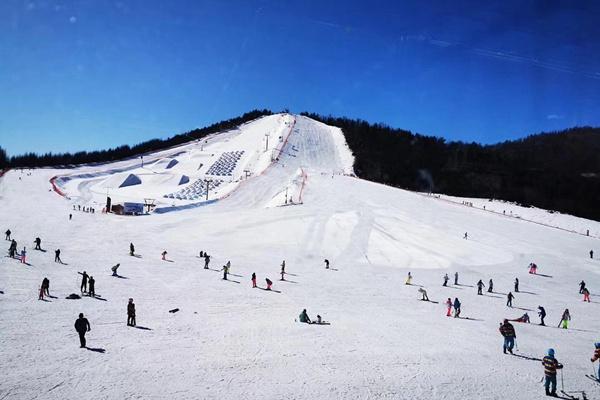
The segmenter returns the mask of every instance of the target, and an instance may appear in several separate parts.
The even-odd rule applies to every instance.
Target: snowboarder
[[[26,249],[24,246],[20,254],[21,256],[21,263],[26,263]]]
[[[529,268],[529,273],[532,274],[537,274],[537,265],[534,263],[530,263]]]
[[[162,260],[166,260],[167,251],[165,250],[161,253],[162,259]]]
[[[547,396],[557,397],[556,390],[556,373],[557,369],[562,369],[563,365],[559,363],[555,357],[555,353],[554,349],[549,349],[546,356],[543,358],[542,363],[544,367],[545,379],[545,392]]]
[[[79,313],[79,317],[76,321],[74,326],[76,331],[78,332],[80,341],[80,347],[85,349],[86,345],[85,333],[90,331],[91,330],[90,326],[89,321],[85,318],[83,313]]]
[[[513,324],[512,326],[509,322],[506,318],[500,326],[499,330],[501,334],[504,338],[503,351],[505,355],[507,351],[511,354],[513,353],[514,342],[516,335]]]
[[[221,271],[223,271],[223,280],[227,280],[227,278],[229,271],[229,267],[230,263],[228,262],[227,264],[223,266]]]
[[[302,323],[308,323],[308,324],[312,323],[309,317],[308,317],[306,309],[304,309],[299,316],[299,321]]]
[[[41,286],[42,290],[46,296],[50,296],[49,291],[49,279],[46,277],[45,277],[42,282]]]
[[[512,292],[509,292],[507,296],[507,304],[505,304],[509,307],[512,307],[512,301],[514,298],[514,294],[513,296]]]
[[[36,237],[35,242],[34,240],[35,246],[34,250],[42,250],[41,247],[41,239],[38,237]]]
[[[61,253],[60,249],[56,249],[55,252],[55,262],[61,263],[62,265],[62,261],[60,257],[60,253]]]
[[[541,321],[539,325],[544,326],[545,326],[544,318],[546,317],[546,312],[543,306],[538,306],[538,314],[540,318]]]
[[[408,272],[407,278],[405,282],[406,285],[411,285],[412,281],[412,277],[411,272]]]
[[[117,263],[117,264],[112,267],[111,266],[112,276],[119,276],[117,272],[118,268],[120,267],[120,263]]]
[[[428,294],[427,296],[427,291],[423,288],[419,288],[418,291],[422,296],[421,300],[424,301],[429,301]]]
[[[130,326],[136,326],[135,305],[133,302],[133,298],[129,298],[128,304],[127,307],[127,325]]]
[[[583,294],[583,291],[586,287],[586,283],[582,280],[579,285],[580,285],[579,293],[582,294]]]
[[[459,276],[458,272],[455,272],[454,279],[454,285],[458,285],[458,280]]]
[[[80,288],[81,293],[83,293],[87,291],[88,280],[89,276],[85,271],[82,272],[84,273],[78,272],[78,274],[82,275],[81,287]]]
[[[269,278],[266,278],[266,282],[267,286],[266,290],[271,290],[272,282]]]
[[[11,232],[9,228],[5,233],[5,240],[10,241],[11,239]]]
[[[286,280],[284,279],[285,271],[285,261],[284,259],[281,265],[281,281],[282,281]]]
[[[482,295],[482,290],[485,286],[481,279],[477,282],[478,293],[476,294],[481,295]]]
[[[89,289],[88,294],[90,297],[95,297],[95,279],[91,276],[90,276],[88,281],[89,285]]]
[[[515,278],[514,287],[514,291],[518,293],[519,291],[519,279],[517,278]]]
[[[461,310],[461,304],[457,297],[455,298],[453,306],[454,306],[454,317],[457,318],[460,316]]]
[[[253,271],[251,279],[252,283],[252,288],[256,288],[257,286],[256,281],[257,277],[256,279],[256,275]]]
[[[451,298],[448,298],[445,304],[447,308],[447,312],[446,316],[449,317],[451,317],[452,314],[451,313],[453,305]]]
[[[593,357],[592,356],[591,361],[592,363],[600,359],[600,342],[596,342],[598,343],[595,343],[595,349]],[[596,379],[600,380],[600,361],[599,363],[598,370],[598,375],[597,373]]]
[[[490,293],[494,292],[493,291],[493,280],[491,279],[490,278],[487,292]]]
[[[466,232],[465,231],[463,239],[465,239],[465,241],[468,237],[468,233]]]
[[[561,327],[561,324],[563,329],[568,329],[568,324],[571,319],[570,313],[568,309],[565,309],[565,310],[562,315],[561,320],[559,323],[558,327]]]
[[[204,269],[209,269],[209,265],[210,259],[211,257],[206,253],[204,254],[205,264]]]
[[[134,244],[130,242],[130,256],[134,256],[135,254],[135,249]]]
[[[329,269],[329,264],[330,264],[328,259],[326,259],[324,260],[325,264],[325,268],[328,269]]]
[[[447,284],[449,280],[448,274],[445,274],[443,280],[444,278],[444,281],[443,286],[447,286]]]
[[[590,302],[590,293],[588,289],[586,288],[584,288],[583,293],[584,296],[583,301],[586,302]]]

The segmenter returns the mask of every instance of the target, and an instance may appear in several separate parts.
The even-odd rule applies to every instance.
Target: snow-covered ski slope
[[[350,177],[352,159],[340,131],[300,116],[274,115],[212,138],[205,144],[193,143],[144,157],[144,169],[165,158],[178,160],[157,182],[145,180],[137,160],[59,170],[10,171],[0,179],[0,231],[11,229],[20,249],[27,245],[29,266],[3,256],[0,260],[0,343],[2,373],[0,399],[423,399],[543,399],[541,359],[549,347],[555,348],[558,360],[564,364],[564,386],[567,391],[584,391],[589,399],[600,399],[600,387],[584,376],[591,373],[593,343],[600,340],[600,240],[530,222],[540,210],[520,208],[518,219]],[[207,206],[137,217],[72,212],[73,203],[100,208],[106,192],[101,183],[123,172],[140,175],[142,184],[109,190],[114,200],[158,196],[183,174],[192,182],[205,176],[185,164],[197,153],[216,161],[223,152],[244,151],[239,166],[252,171],[249,179],[239,179],[238,173],[208,196],[221,199]],[[503,355],[497,325],[505,318],[517,318],[528,311],[533,324],[515,323],[519,356]],[[96,279],[96,292],[101,298],[64,299],[69,293],[79,293],[80,271],[85,270]],[[81,311],[92,324],[86,340],[90,350],[80,349],[73,323]],[[559,222],[578,232],[598,232],[599,223],[563,215]],[[448,318],[443,303],[448,297],[461,299],[463,319]],[[332,325],[307,325],[293,322],[304,307],[312,318],[319,314]],[[136,304],[139,329],[126,327],[126,304],[131,296]],[[494,279],[495,293],[476,296],[476,281]],[[250,277],[254,271],[263,289],[266,276],[274,281],[273,292],[251,288]],[[70,201],[51,190],[50,177],[73,176],[60,184]],[[38,301],[38,287],[45,276],[50,280],[50,301]],[[267,131],[277,162],[260,157]],[[459,271],[461,286],[442,287],[442,276]],[[504,304],[517,276],[521,288],[511,309]],[[569,330],[556,328],[564,308],[571,310],[572,319]],[[590,287],[592,303],[583,303],[577,287],[582,279]],[[296,203],[302,189],[302,205],[279,206],[285,189]],[[535,310],[539,304],[547,308],[547,327],[540,327]],[[204,270],[199,250],[212,254],[211,270]],[[219,269],[230,259],[230,281],[223,281]],[[432,302],[418,301],[418,286],[425,286]],[[32,251],[34,237],[39,236],[46,252]],[[526,273],[530,261],[539,265],[537,277]],[[281,261],[286,260],[286,281],[278,280]],[[55,248],[61,248],[63,264],[53,263]],[[118,262],[122,278],[112,277],[110,267]],[[128,256],[129,243],[134,242],[139,257]],[[403,284],[409,270],[414,277],[412,286]],[[256,127],[256,133],[243,144],[243,135]],[[193,204],[197,200],[178,200],[174,206]],[[161,261],[161,251],[168,250],[168,261]],[[331,270],[324,269],[324,258],[331,260]],[[171,198],[159,207],[173,207]]]

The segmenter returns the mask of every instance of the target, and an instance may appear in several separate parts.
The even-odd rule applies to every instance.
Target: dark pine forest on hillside
[[[600,220],[600,128],[578,127],[558,132],[537,134],[518,140],[489,145],[473,143],[449,142],[442,138],[422,135],[360,120],[305,113],[302,114],[342,129],[355,158],[355,172],[361,178],[411,190],[430,191],[458,196],[502,199],[597,220]],[[209,134],[229,129],[262,116],[271,114],[270,110],[254,110],[239,117],[219,122],[201,129],[197,129],[165,139],[154,139],[131,147],[127,145],[100,151],[39,155],[31,153],[8,158],[5,151],[0,147],[0,169],[13,168],[55,166],[112,161],[136,156],[202,138]]]

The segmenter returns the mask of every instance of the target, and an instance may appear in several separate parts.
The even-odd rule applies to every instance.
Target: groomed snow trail
[[[98,208],[103,195],[76,181],[65,184],[73,200],[69,202],[50,190],[49,178],[56,175],[91,173],[89,180],[99,179],[97,172],[131,166],[133,160],[72,170],[38,169],[28,174],[13,170],[0,179],[0,230],[11,229],[20,249],[27,245],[30,267],[3,256],[0,260],[0,345],[4,378],[0,382],[0,399],[119,399],[124,398],[171,399],[506,399],[545,398],[540,381],[543,371],[539,361],[502,354],[498,323],[504,318],[517,318],[527,310],[534,324],[515,324],[520,355],[540,359],[551,346],[563,364],[566,390],[585,390],[589,399],[600,398],[600,388],[584,376],[590,373],[593,343],[600,340],[600,260],[588,258],[590,248],[600,255],[598,240],[396,189],[346,176],[353,161],[338,130],[299,116],[278,161],[237,184],[227,197],[212,205],[167,214],[131,217],[73,212],[72,203],[85,200]],[[270,202],[294,177],[300,167],[308,174],[301,205],[268,208]],[[95,276],[98,299],[65,300],[66,294],[79,292],[79,270]],[[73,323],[81,311],[91,323],[87,346],[98,351],[80,349]],[[466,319],[446,318],[443,303],[447,297],[460,297]],[[303,308],[331,322],[329,326],[306,325],[293,322]],[[139,329],[126,327],[127,298],[135,299]],[[279,293],[250,288],[251,272],[257,273],[259,286],[269,277]],[[213,146],[228,149],[240,131],[212,137]],[[493,279],[497,293],[476,296],[476,281]],[[516,276],[522,281],[512,309],[505,307],[506,297]],[[49,277],[51,298],[46,302],[36,300],[42,278]],[[251,152],[263,146],[258,129],[253,139],[234,147]],[[555,328],[565,307],[573,314],[571,330]],[[583,278],[592,292],[592,304],[583,303],[577,286]],[[459,271],[461,286],[442,287],[442,276]],[[276,117],[258,123],[266,130],[290,127]],[[546,307],[548,328],[537,326],[537,305]],[[206,249],[214,258],[206,271],[197,253]],[[229,260],[232,264],[230,281],[223,281],[219,268]],[[418,301],[418,285],[424,286],[435,303]],[[582,229],[594,222],[563,216],[572,225]],[[540,273],[552,277],[527,275],[527,264],[536,261]],[[53,263],[53,250],[60,247],[65,265]],[[279,264],[286,259],[287,281],[279,281]],[[45,253],[32,250],[34,237],[40,236]],[[111,277],[110,267],[119,262],[122,279]],[[140,258],[128,256],[128,243],[133,242]],[[157,160],[184,150],[174,149],[153,156]],[[409,270],[414,277],[413,286],[403,284]],[[161,251],[167,250],[170,262],[160,261]],[[323,259],[330,259],[332,269],[324,270]]]

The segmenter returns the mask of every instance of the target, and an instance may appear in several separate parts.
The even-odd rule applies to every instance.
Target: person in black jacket
[[[56,249],[55,252],[55,262],[60,263],[62,263],[62,261],[60,257],[61,250],[60,249]]]
[[[544,326],[545,326],[544,318],[546,317],[546,312],[543,306],[538,306],[538,314],[540,318],[541,321],[539,325]]]
[[[10,241],[11,239],[11,233],[12,233],[9,228],[5,233],[5,240]]]
[[[91,276],[90,276],[88,281],[89,287],[88,295],[91,297],[95,297],[95,279]]]
[[[85,333],[91,330],[90,326],[89,321],[85,318],[83,313],[80,313],[79,316],[74,325],[76,331],[78,332],[80,341],[80,347],[85,349],[86,345]]]
[[[133,301],[133,298],[129,298],[128,304],[127,307],[127,314],[128,316],[127,325],[135,327],[136,325],[135,305]]]
[[[508,350],[512,354],[513,352],[514,342],[516,334],[513,326],[506,318],[500,326],[499,330],[501,334],[504,338],[503,351],[505,355]]]

